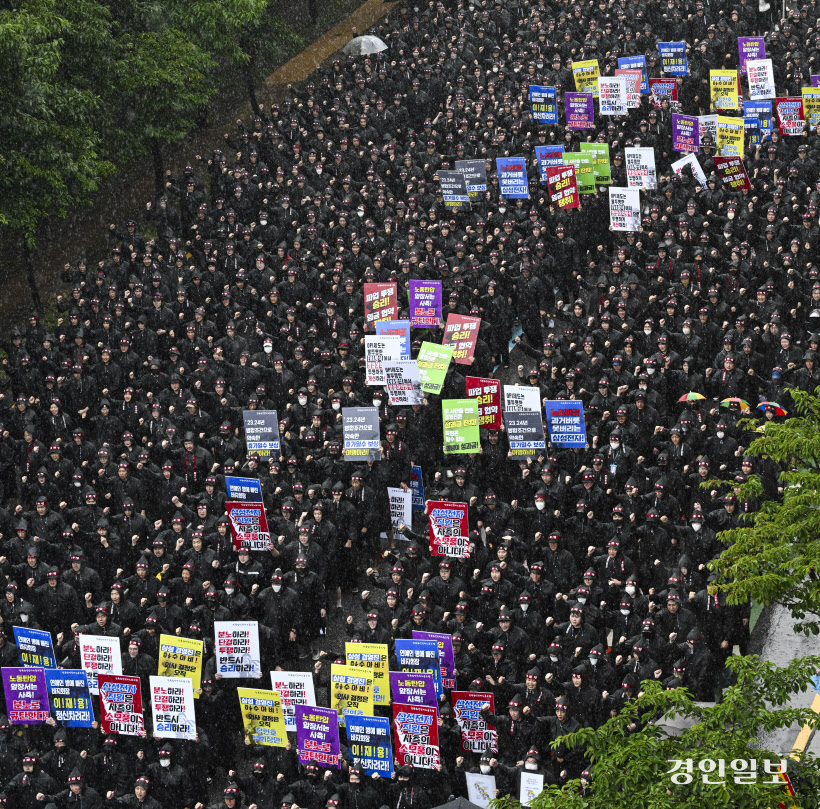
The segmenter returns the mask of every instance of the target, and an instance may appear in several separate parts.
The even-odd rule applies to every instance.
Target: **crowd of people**
[[[516,796],[522,771],[543,773],[546,784],[580,780],[584,795],[595,788],[584,752],[559,741],[583,726],[599,727],[654,680],[708,702],[729,682],[724,662],[748,643],[750,606],[729,606],[709,566],[724,547],[718,536],[760,505],[737,495],[736,487],[758,474],[767,499],[778,498],[778,466],[744,453],[756,433],[741,418],[782,419],[788,388],[812,391],[820,382],[819,129],[783,139],[777,132],[745,153],[751,191],[731,191],[717,178],[708,141],[697,156],[708,183],[672,173],[671,109],[642,95],[640,107],[582,132],[532,121],[528,84],[556,86],[561,118],[573,60],[598,59],[602,75],[613,75],[619,55],[646,55],[648,77],[661,76],[657,41],[686,41],[691,74],[677,83],[681,113],[709,113],[708,70],[738,67],[737,37],[759,32],[774,63],[778,95],[798,95],[820,60],[816,2],[781,16],[745,0],[597,0],[581,3],[434,0],[415,6],[400,2],[376,30],[389,50],[322,66],[313,79],[226,135],[223,147],[193,160],[136,219],[109,228],[107,253],[65,264],[56,324],[33,315],[3,340],[0,547],[5,596],[0,605],[0,664],[18,665],[13,625],[51,632],[59,666],[79,669],[79,633],[121,637],[124,674],[156,675],[160,633],[203,639],[206,655],[193,742],[126,736],[49,724],[19,727],[0,717],[0,807],[199,809],[213,800],[229,809],[425,809],[466,792],[465,773],[495,773],[498,793]],[[498,750],[464,754],[449,698],[439,704],[440,768],[397,767],[394,778],[370,778],[345,756],[340,769],[298,764],[297,749],[256,746],[245,739],[235,688],[257,680],[224,680],[212,665],[214,620],[258,620],[264,669],[311,669],[325,705],[330,665],[343,657],[345,640],[391,644],[419,629],[452,635],[457,688],[493,694]],[[411,407],[393,407],[384,389],[364,384],[364,282],[395,281],[404,318],[410,279],[441,280],[445,312],[482,318],[472,364],[450,364],[441,394]],[[536,387],[542,400],[582,400],[588,441],[586,449],[547,448],[536,459],[513,460],[504,431],[482,430],[480,452],[443,454],[441,399],[465,397],[465,374]],[[643,225],[638,232],[612,232],[605,185],[568,212],[550,206],[532,152],[541,143],[577,150],[580,139],[610,144],[613,185],[625,186],[624,147],[653,146],[660,188],[641,192]],[[469,504],[470,554],[464,559],[431,557],[424,511],[394,537],[386,487],[409,487],[411,463],[422,466],[425,497]],[[225,474],[260,478],[271,535],[269,551],[234,550],[226,508]],[[355,463],[343,459],[342,409],[355,404],[379,408],[381,460]],[[445,208],[435,173],[462,159],[486,159],[488,188],[466,211]],[[277,410],[282,441],[278,458],[246,452],[242,410]],[[495,157],[527,157],[530,199],[500,197]],[[424,340],[441,343],[442,329],[413,330],[412,357]]]

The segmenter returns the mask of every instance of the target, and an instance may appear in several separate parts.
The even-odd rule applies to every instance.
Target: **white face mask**
[[[504,213],[506,212],[506,207],[504,206],[499,206],[499,213],[503,214]]]
[[[618,449],[620,445],[620,441],[610,441],[610,447],[613,449]]]
[[[527,611],[529,607],[529,603],[522,603],[519,605],[522,612],[526,614]]]
[[[689,336],[691,333],[691,329],[688,327],[683,327],[682,331],[685,336]]]
[[[644,334],[648,336],[649,335],[651,335],[652,331],[652,329],[650,328],[644,328]]]
[[[544,510],[545,506],[545,502],[540,500],[535,502],[535,506],[537,510],[542,511]]]
[[[272,588],[275,593],[277,593],[281,591],[282,585],[280,584],[276,584],[272,585]]]
[[[619,611],[621,615],[626,616],[630,615],[630,610],[625,608],[621,608]]]
[[[28,614],[21,613],[19,617],[22,622],[25,623],[28,621]]]
[[[264,345],[263,349],[266,354],[271,354],[273,349],[273,346],[269,344],[265,344],[267,345]]]
[[[380,407],[381,403],[381,400],[377,399],[373,399],[372,402],[373,407]]]
[[[637,589],[633,586],[629,585],[625,587],[626,592],[630,595],[634,595],[636,590]]]
[[[480,765],[480,769],[482,773],[483,774],[487,774],[491,771],[491,767],[488,765]]]
[[[262,226],[266,226],[267,224],[267,219],[260,219],[260,225]]]
[[[306,405],[308,400],[306,396],[299,396],[298,399],[299,404],[303,406]]]
[[[723,431],[717,431],[717,433],[716,434],[719,439],[723,439],[725,435],[725,432]]]
[[[234,588],[226,587],[225,590],[226,595],[230,596],[234,594],[235,590]]]
[[[550,655],[550,658],[551,662],[556,663],[558,662],[558,657],[554,655]]]
[[[588,657],[589,664],[593,666],[597,666],[598,662],[598,658],[593,656]]]
[[[702,528],[702,523],[698,522],[695,522],[691,523],[692,530],[696,532],[700,532]]]
[[[578,602],[583,605],[587,602],[587,597],[585,596],[579,596],[577,599]]]
[[[529,771],[533,771],[537,770],[537,763],[525,762],[525,769]]]
[[[735,213],[734,211],[730,211],[727,213],[727,217],[729,220],[733,220],[735,217]]]
[[[357,215],[359,218],[363,218],[364,214],[364,211],[357,211]]]
[[[169,768],[171,763],[169,759],[164,758],[159,760],[160,761],[160,765],[164,768]]]
[[[316,173],[320,175],[321,175],[323,170],[323,166],[320,164],[316,166]]]
[[[647,367],[646,370],[647,375],[651,376],[654,375],[656,369],[653,367]]]
[[[341,404],[340,402],[336,401],[332,402],[331,406],[333,410],[337,411],[340,410]]]

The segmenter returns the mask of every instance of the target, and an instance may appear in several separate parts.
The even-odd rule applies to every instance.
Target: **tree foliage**
[[[750,445],[746,453],[760,458],[771,459],[787,469],[780,477],[781,500],[764,502],[749,524],[722,533],[719,538],[729,545],[712,566],[720,572],[720,585],[727,593],[731,603],[744,603],[750,598],[765,606],[779,601],[789,609],[795,621],[794,630],[817,635],[820,631],[820,590],[814,571],[820,569],[820,407],[820,396],[792,388],[790,392],[797,415],[781,423],[769,422],[765,430]],[[741,496],[761,497],[763,490],[759,477],[753,476],[741,489]]]
[[[194,128],[197,114],[217,91],[227,72],[236,67],[245,72],[261,52],[287,44],[286,28],[270,14],[270,0],[123,0],[114,4],[97,0],[12,0],[0,12],[0,226],[23,238],[29,250],[35,247],[39,224],[50,215],[62,216],[87,200],[114,169],[147,152],[159,155],[158,144],[182,139]]]
[[[810,688],[810,677],[820,665],[820,657],[802,658],[783,668],[751,656],[730,658],[728,664],[737,682],[726,690],[720,704],[696,703],[686,689],[662,690],[660,683],[646,680],[639,698],[626,706],[623,712],[597,729],[585,728],[561,740],[569,747],[583,751],[591,763],[591,795],[581,795],[579,781],[573,781],[562,788],[553,785],[532,802],[531,809],[630,809],[641,806],[656,809],[701,809],[705,806],[730,806],[736,809],[769,809],[785,798],[780,786],[765,783],[763,760],[779,761],[779,754],[757,747],[758,732],[817,722],[819,717],[809,708],[801,709],[788,707],[794,693]],[[787,771],[797,793],[797,805],[805,809],[817,808],[820,765],[810,754],[798,760],[788,760]],[[759,775],[755,783],[734,783],[730,762],[756,760]],[[724,760],[727,775],[722,779],[713,774],[707,777],[724,784],[704,784],[698,763],[707,760]],[[693,760],[693,781],[689,784],[675,784],[671,780],[672,761]],[[688,720],[690,726],[676,736],[666,732],[660,717]],[[514,795],[494,802],[493,809],[522,809]]]

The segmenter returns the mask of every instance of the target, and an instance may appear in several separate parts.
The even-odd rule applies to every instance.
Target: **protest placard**
[[[778,126],[781,136],[801,136],[803,133],[803,126],[804,118],[802,97],[779,97],[775,99],[775,112]]]
[[[269,531],[263,502],[233,502],[229,501],[224,504],[230,523],[231,536],[234,549],[238,551],[243,546],[248,547],[252,550],[269,550],[271,545]]]
[[[547,169],[551,167],[564,165],[562,155],[565,148],[561,145],[548,144],[550,145],[536,145],[534,150],[535,156],[539,170],[539,176],[542,184],[547,184]]]
[[[700,145],[699,122],[697,117],[676,114],[672,114],[672,128],[673,150],[680,153],[695,153],[699,152]]]
[[[6,710],[9,723],[13,725],[42,725],[50,716],[50,707],[44,667],[2,667],[2,676]]]
[[[469,550],[468,507],[466,503],[447,501],[431,500],[428,504],[428,515],[430,550],[432,556],[446,556],[458,558],[468,558]]]
[[[465,774],[469,802],[483,809],[488,809],[492,801],[496,800],[496,779],[495,775],[469,772]]]
[[[257,621],[214,621],[214,651],[216,658],[216,671],[223,678],[244,678],[262,676],[261,659]]]
[[[581,143],[579,147],[582,154],[591,157],[595,183],[607,185],[611,183],[610,149],[607,143]]]
[[[567,210],[580,207],[579,191],[575,173],[575,168],[572,164],[568,166],[550,167],[546,169],[546,177],[550,204],[556,206],[562,210]]]
[[[748,190],[752,187],[742,159],[735,157],[730,157],[714,156],[714,161],[716,173],[722,178],[725,186],[733,191]]]
[[[344,449],[344,460],[354,462],[381,459],[380,446],[380,430],[377,407],[342,407],[342,414]]]
[[[455,688],[455,668],[452,641],[452,636],[448,633],[438,633],[413,629],[412,632],[413,639],[433,641],[437,644],[441,669],[442,685],[445,690],[450,690]]]
[[[689,76],[688,59],[686,53],[686,43],[682,41],[680,42],[658,42],[658,49],[662,68],[662,72],[669,76]]]
[[[410,279],[409,286],[410,320],[412,328],[438,328],[442,322],[442,286],[441,281],[425,281]]]
[[[594,98],[592,93],[579,93],[565,92],[564,97],[567,128],[574,130],[594,129]]]
[[[249,502],[262,503],[262,492],[260,480],[256,478],[237,477],[225,475],[225,482],[229,500],[242,503]]]
[[[85,671],[81,670],[48,668],[44,670],[48,694],[51,705],[51,712],[55,721],[65,727],[92,727],[95,721],[88,681],[88,677]]]
[[[572,62],[572,70],[574,78],[576,91],[580,93],[590,93],[597,96],[598,92],[598,80],[600,76],[600,72],[597,59],[591,59],[576,62]]]
[[[200,640],[161,634],[158,661],[158,672],[159,676],[185,678],[190,679],[195,699],[199,697],[197,693],[201,686],[204,642]]]
[[[425,341],[422,345],[417,356],[417,364],[421,380],[422,390],[429,394],[440,394],[444,383],[447,372],[453,353],[453,347],[441,345]]]
[[[449,314],[446,322],[442,345],[453,347],[453,359],[456,364],[471,365],[476,345],[478,340],[481,318],[456,314]]]
[[[722,111],[739,109],[738,75],[736,70],[710,70],[710,93],[712,106],[717,110]]]
[[[412,526],[412,492],[398,487],[387,487],[388,499],[389,499],[391,523],[393,530],[393,535],[396,540],[408,541],[408,539],[400,530],[401,525]]]
[[[468,210],[470,206],[470,199],[465,176],[461,172],[454,170],[448,170],[438,169],[437,175],[442,193],[444,204],[446,209],[452,211],[457,211]]]
[[[425,501],[423,477],[422,467],[419,465],[411,465],[410,480],[410,487],[412,494],[412,511],[424,511],[425,507]]]
[[[349,665],[331,664],[330,701],[331,707],[337,711],[340,723],[344,725],[344,717],[362,715],[372,716],[374,703],[374,677],[373,672],[365,668]]]
[[[395,756],[399,765],[409,765],[418,769],[436,769],[440,762],[437,719],[437,707],[417,706],[393,703],[393,721],[395,736]]]
[[[254,453],[259,455],[260,459],[278,459],[280,447],[279,424],[276,410],[243,410],[243,419],[245,434],[246,448],[249,454]]]
[[[533,120],[546,124],[558,124],[558,114],[555,87],[547,86],[529,85],[528,92],[531,112]]]
[[[425,672],[389,672],[390,688],[393,701],[413,705],[427,705],[435,707],[438,703],[433,675]]]
[[[103,734],[115,734],[133,736],[141,736],[144,731],[144,721],[140,678],[136,676],[105,674],[100,673],[98,677],[98,683],[100,699],[100,722]]]
[[[380,283],[368,282],[363,285],[364,297],[365,331],[369,333],[375,333],[375,322],[382,320],[393,320],[398,319],[397,284],[390,282]]]
[[[627,96],[627,84],[625,79],[616,76],[598,77],[598,87],[599,109],[601,115],[610,116],[626,115],[628,111]]]
[[[738,45],[739,62],[741,75],[746,75],[747,71],[747,63],[752,60],[761,60],[765,59],[765,41],[764,37],[755,37],[738,37],[737,41]]]
[[[540,410],[541,404],[539,388],[534,386],[514,385],[503,385],[504,401],[504,411],[514,412]]]
[[[504,421],[510,448],[510,458],[536,458],[545,454],[545,441],[542,420],[539,407],[539,411],[505,412]]]
[[[51,635],[48,631],[17,626],[13,626],[14,641],[18,651],[19,660],[22,665],[49,668],[57,668]]]
[[[382,363],[385,380],[385,387],[389,395],[390,404],[396,406],[412,405],[416,404],[420,405],[424,403],[424,391],[422,390],[420,374],[416,360],[386,361]]]
[[[657,189],[657,180],[654,151],[653,147],[625,147],[624,152],[628,186],[634,188],[653,190]]]
[[[475,399],[442,400],[443,438],[443,447],[445,454],[477,453],[480,448],[480,432],[478,420],[478,405]]]
[[[389,652],[387,644],[369,643],[358,642],[354,643],[349,642],[345,644],[346,661],[349,666],[365,668],[373,674],[374,705],[386,705],[391,703],[388,677],[389,661]],[[390,487],[387,491],[393,491]]]
[[[99,694],[97,682],[99,674],[122,674],[122,668],[120,642],[119,637],[107,637],[85,634],[80,634],[79,638],[81,658],[81,666],[88,676],[89,688],[92,694]]]
[[[251,743],[265,746],[284,747],[288,745],[287,733],[280,696],[274,691],[238,687],[237,691],[245,733]]]
[[[627,188],[610,186],[609,195],[610,223],[614,231],[639,231],[641,227],[640,190],[636,188]]]
[[[451,698],[454,718],[461,730],[461,752],[466,753],[473,753],[480,754],[488,750],[494,753],[498,751],[498,740],[496,727],[486,722],[482,715],[482,711],[485,705],[489,705],[489,714],[494,714],[495,710],[493,693],[489,692],[459,691],[452,691]]]
[[[529,194],[526,167],[526,159],[522,157],[511,157],[507,158],[496,158],[496,163],[500,194],[504,197],[512,199],[521,198],[529,198]]]
[[[295,716],[297,739],[297,750],[300,764],[305,765],[314,762],[323,767],[341,768],[339,725],[337,710],[312,706],[296,705]]]
[[[717,153],[723,156],[733,156],[742,157],[744,152],[744,120],[741,118],[735,118],[722,116],[718,116],[716,129],[717,135],[716,141]]]
[[[459,160],[455,161],[455,169],[465,175],[467,187],[471,200],[476,201],[479,199],[479,194],[486,191],[487,185],[486,165],[484,160]]]
[[[286,730],[290,732],[295,732],[296,728],[295,714],[297,705],[316,706],[316,699],[312,674],[308,672],[286,671],[272,670],[270,674],[272,690],[279,694]]]
[[[585,447],[587,442],[583,405],[582,401],[569,400],[545,401],[545,412],[549,439],[552,445],[559,448]]]
[[[366,372],[365,385],[384,385],[386,381],[383,366],[384,361],[398,361],[402,359],[403,349],[403,339],[399,336],[366,335],[365,339],[365,356]]]
[[[362,769],[368,778],[376,774],[388,779],[393,773],[393,765],[390,720],[386,717],[346,716],[345,719],[348,753],[351,764],[355,764]]]
[[[771,99],[775,98],[775,86],[772,59],[760,59],[758,60],[751,60],[746,63],[747,74],[747,82],[749,89],[749,94],[751,99]]]
[[[475,398],[478,404],[479,427],[491,430],[501,430],[501,417],[500,396],[501,384],[500,380],[466,376],[466,398]]]
[[[627,109],[635,109],[640,107],[641,100],[642,74],[641,70],[623,69],[615,69],[615,75],[624,78],[626,85]],[[647,81],[647,88],[646,92],[648,92],[648,78]]]
[[[197,736],[194,696],[191,682],[188,678],[150,675],[151,699],[155,738],[168,738],[196,740]]]

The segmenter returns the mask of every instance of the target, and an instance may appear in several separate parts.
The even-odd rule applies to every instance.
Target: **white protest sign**
[[[408,489],[407,491],[397,487],[387,487],[387,491],[390,505],[390,510],[391,522],[394,534],[394,538],[406,541],[409,539],[399,531],[399,527],[402,523],[409,527],[412,525],[412,490]]]
[[[677,175],[682,176],[683,169],[688,164],[691,168],[693,175],[702,187],[706,188],[706,176],[699,162],[693,153],[689,153],[682,158],[672,163],[671,167]]]
[[[296,732],[295,711],[295,705],[317,706],[312,674],[308,672],[278,671],[270,671],[272,690],[279,694],[285,724],[288,732]]]
[[[489,806],[490,802],[496,798],[495,792],[496,788],[496,783],[495,776],[476,773],[465,773],[468,791],[468,800],[472,803],[484,809]]]
[[[640,190],[636,188],[628,188],[609,186],[609,195],[610,220],[613,231],[638,231],[641,227]]]
[[[522,771],[520,773],[520,791],[519,800],[522,806],[529,807],[534,799],[544,790],[544,777],[543,773],[537,773]]]
[[[261,657],[257,621],[214,621],[214,636],[216,663],[216,672],[224,678],[241,678],[261,675]]]
[[[653,147],[628,147],[624,149],[628,186],[634,188],[653,190],[657,189],[657,179]]]
[[[541,408],[541,403],[540,390],[538,387],[528,386],[504,385],[504,410],[509,412],[532,411],[540,412]]]
[[[615,76],[613,77],[599,77],[598,81],[599,87],[599,94],[600,114],[614,116],[628,114],[627,82],[624,77]]]
[[[80,634],[79,639],[81,654],[81,667],[87,672],[89,689],[92,694],[99,694],[98,681],[98,674],[122,675],[122,667],[120,641],[119,637],[106,637],[84,634]]]
[[[417,361],[413,360],[392,360],[381,363],[385,380],[385,385],[389,395],[391,406],[424,404],[424,393],[421,386],[421,381]]]
[[[772,59],[760,59],[746,61],[747,75],[747,80],[749,89],[750,99],[754,100],[761,99],[772,99],[776,97]]]
[[[366,335],[365,340],[366,385],[385,385],[385,379],[383,365],[384,361],[396,361],[402,358],[404,339],[397,335]]]
[[[153,709],[154,735],[157,738],[169,738],[195,740],[197,733],[193,689],[191,680],[187,678],[158,676],[152,675],[150,679],[151,700]]]

